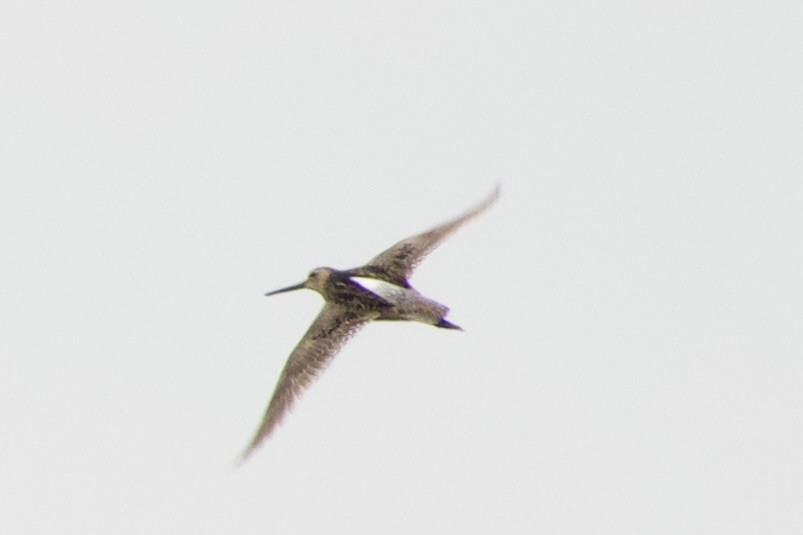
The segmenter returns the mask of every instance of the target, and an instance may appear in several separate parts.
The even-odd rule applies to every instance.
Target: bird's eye
[[[313,271],[309,273],[309,278],[313,278],[317,276],[317,272]]]

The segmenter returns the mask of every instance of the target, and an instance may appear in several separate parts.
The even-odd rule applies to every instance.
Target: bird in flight
[[[241,456],[242,461],[249,457],[271,434],[281,422],[295,401],[324,370],[349,338],[368,322],[375,320],[391,320],[416,321],[447,329],[462,329],[445,319],[449,308],[423,296],[409,284],[408,279],[417,265],[446,238],[464,224],[484,211],[496,201],[501,191],[499,185],[483,201],[462,215],[430,230],[400,241],[371,260],[363,266],[341,271],[327,267],[313,269],[304,282],[268,293],[272,295],[305,288],[317,291],[326,300],[323,308],[290,355],[280,376],[259,428]]]

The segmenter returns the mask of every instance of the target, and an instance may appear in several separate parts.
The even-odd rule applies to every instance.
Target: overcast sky
[[[793,534],[803,532],[803,254],[803,13],[796,2],[368,2],[232,2],[4,2],[0,10],[0,421],[0,530],[4,533],[237,533]],[[264,297],[263,292],[300,282],[313,266],[354,267],[400,239],[458,215],[502,182],[503,196],[491,210],[464,228],[423,263],[411,281],[422,293],[447,305],[463,333],[410,323],[372,323],[350,342],[270,441],[240,469],[232,464],[257,427],[285,359],[321,306],[320,295],[307,291]]]

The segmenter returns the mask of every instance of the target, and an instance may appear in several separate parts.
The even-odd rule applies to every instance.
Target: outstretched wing
[[[402,286],[408,287],[407,279],[418,264],[433,250],[449,236],[464,224],[484,211],[494,203],[500,194],[500,186],[497,185],[493,192],[479,204],[464,214],[450,221],[423,233],[405,239],[400,241],[374,258],[366,266],[349,271],[352,275],[373,277]]]
[[[241,460],[245,460],[276,428],[291,408],[295,401],[325,369],[347,340],[352,336],[367,322],[374,317],[363,313],[358,313],[336,304],[327,303],[292,352],[281,374],[260,426],[250,443],[242,455]]]

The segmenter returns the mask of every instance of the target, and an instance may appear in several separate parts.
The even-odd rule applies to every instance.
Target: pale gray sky
[[[794,2],[448,2],[389,5],[372,2],[231,2],[5,2],[0,10],[0,247],[0,351],[4,370],[0,377],[0,530],[4,533],[611,533],[800,533],[803,529],[803,351],[802,266],[803,16]],[[285,359],[322,304],[312,291],[265,298],[263,292],[298,282],[315,266],[355,267],[398,240],[454,216],[481,199],[501,179],[504,189],[498,205],[459,232],[423,264],[411,282],[423,293],[448,305],[463,334],[416,324],[371,324],[351,342],[266,446],[239,470],[231,464],[255,430]]]

